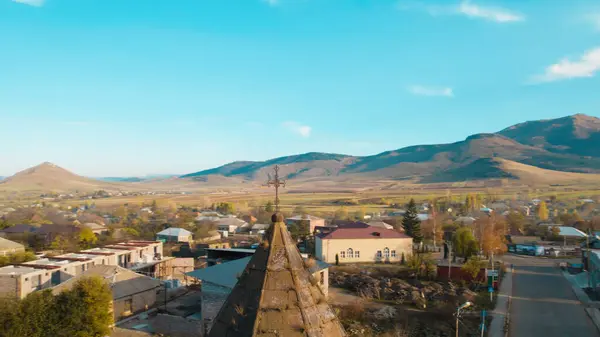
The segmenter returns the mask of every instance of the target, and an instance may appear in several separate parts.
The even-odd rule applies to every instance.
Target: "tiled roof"
[[[279,221],[274,223],[268,233],[268,241],[259,246],[247,265],[214,321],[208,337],[263,337],[288,336],[292,337],[313,336],[342,337],[347,335],[318,284],[306,266],[294,241],[287,230],[282,218],[278,217]]]
[[[327,239],[325,240],[334,239],[378,239],[401,238],[411,238],[405,234],[393,230],[382,228],[376,228],[369,226],[365,228],[348,228],[340,227],[331,232],[327,233],[317,234],[322,239]]]

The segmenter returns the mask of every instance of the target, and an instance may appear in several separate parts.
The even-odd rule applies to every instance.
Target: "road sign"
[[[498,271],[499,270],[489,269],[487,271],[487,275],[490,276],[497,277],[499,276]]]
[[[494,288],[490,286],[489,288],[488,286],[488,292],[493,293],[494,292]]]

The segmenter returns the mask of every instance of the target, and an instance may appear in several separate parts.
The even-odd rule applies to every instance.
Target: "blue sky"
[[[8,175],[47,160],[87,176],[121,176],[160,173],[189,173],[237,160],[261,160],[283,155],[315,151],[365,155],[417,144],[452,142],[480,132],[494,132],[521,121],[557,117],[578,113],[600,116],[600,4],[596,1],[559,0],[503,1],[283,0],[0,0],[0,149],[0,175]]]

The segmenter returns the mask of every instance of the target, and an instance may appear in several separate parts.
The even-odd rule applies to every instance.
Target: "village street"
[[[557,260],[507,255],[503,259],[506,263],[514,265],[512,296],[510,332],[511,337],[529,336],[534,337],[600,336],[599,332],[585,311],[585,306],[581,304],[573,292],[571,285],[564,277],[556,266]]]

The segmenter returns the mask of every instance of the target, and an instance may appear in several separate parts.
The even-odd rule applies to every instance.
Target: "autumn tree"
[[[478,258],[471,258],[462,265],[461,270],[471,277],[472,281],[476,279],[481,270],[481,269],[485,267],[485,261],[483,261]]]
[[[272,202],[270,201],[268,201],[265,206],[265,208],[264,206],[266,212],[269,213],[273,213],[274,211],[274,207]]]
[[[526,221],[525,216],[520,212],[510,212],[506,217],[506,221],[510,229],[514,232],[523,233]]]
[[[482,240],[482,248],[485,255],[489,256],[493,253],[497,254],[502,253],[506,251],[506,246],[503,239],[501,231],[495,230],[490,226],[486,226],[483,231]]]
[[[84,248],[88,248],[92,245],[96,243],[98,239],[91,229],[87,227],[82,227],[79,233],[79,242],[80,246]]]
[[[217,204],[216,209],[219,212],[223,214],[232,214],[235,212],[235,208],[233,204],[234,203],[226,202],[222,202]]]
[[[335,211],[334,215],[334,219],[339,220],[347,220],[349,217],[348,211],[346,207],[344,206],[341,207]]]
[[[538,216],[539,220],[544,221],[548,220],[549,216],[549,212],[546,204],[545,201],[541,201],[538,207]]]

